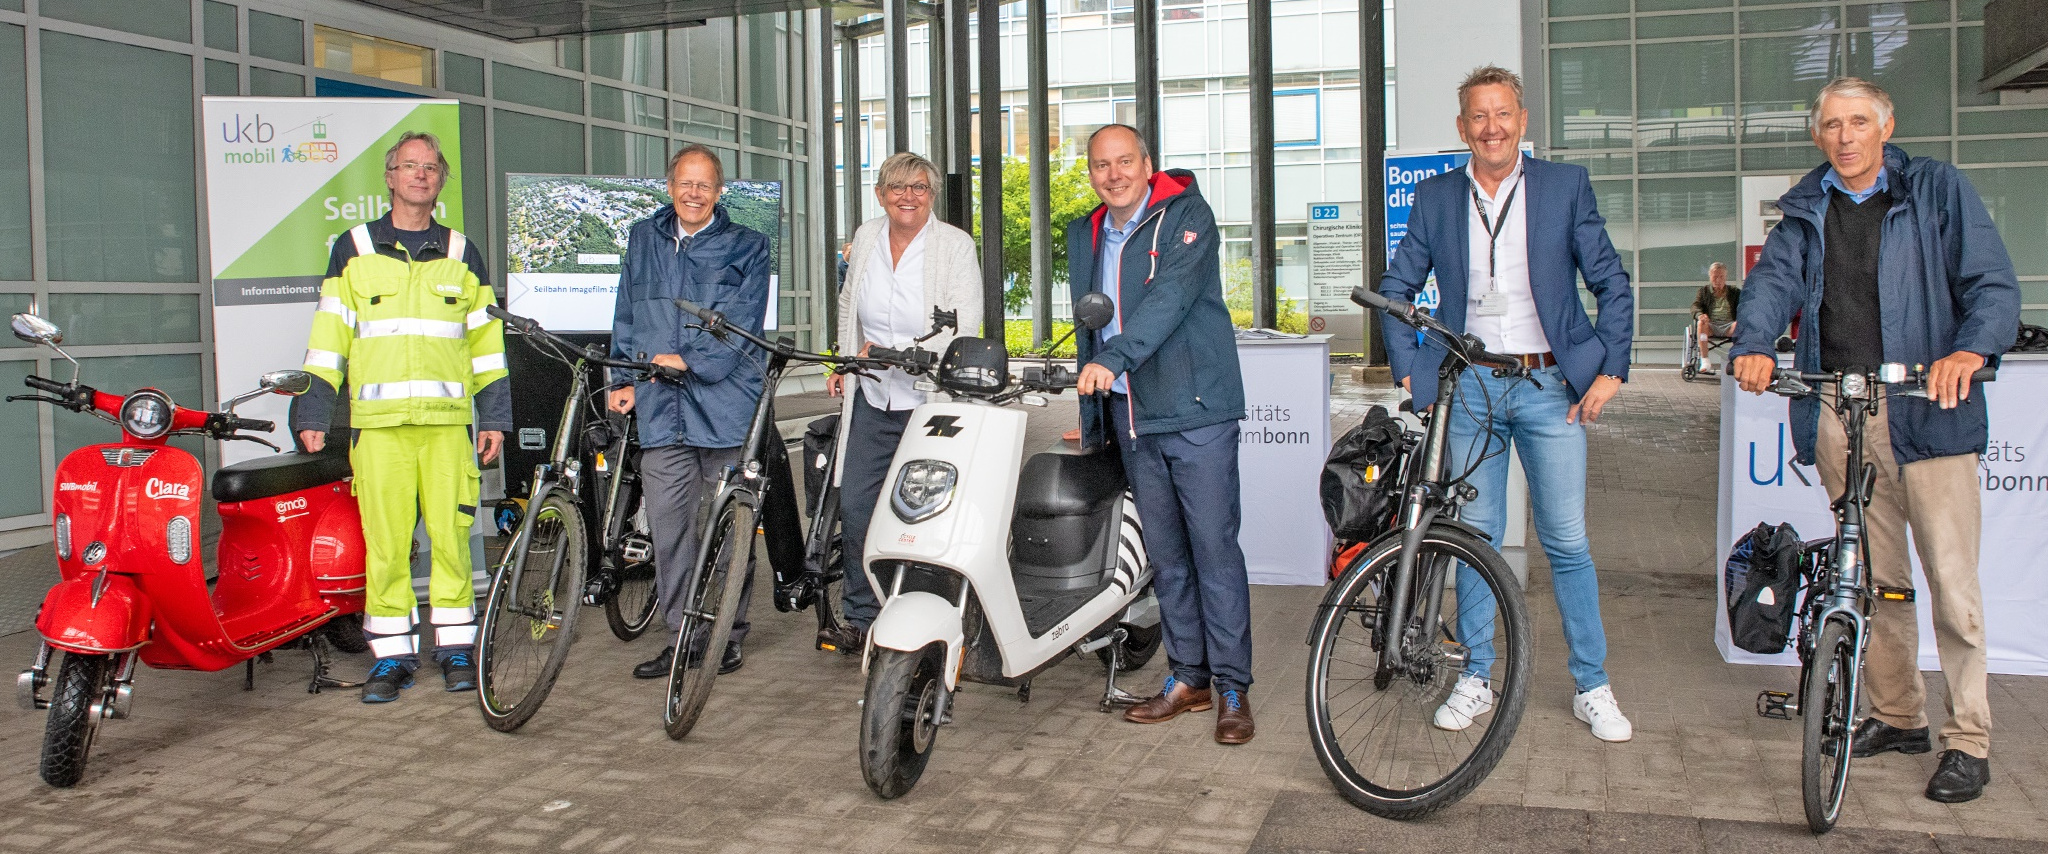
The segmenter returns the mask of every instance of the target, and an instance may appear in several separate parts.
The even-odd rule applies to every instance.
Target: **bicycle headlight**
[[[123,401],[120,411],[120,423],[125,432],[137,439],[152,440],[162,437],[170,430],[175,409],[169,397],[159,390],[146,388],[132,393]]]
[[[1863,396],[1866,390],[1866,381],[1864,375],[1856,373],[1847,373],[1841,376],[1840,391],[1844,396],[1854,398]]]
[[[903,465],[891,495],[891,507],[898,517],[907,523],[915,524],[936,515],[949,505],[957,480],[957,470],[952,464],[935,460],[914,460]]]

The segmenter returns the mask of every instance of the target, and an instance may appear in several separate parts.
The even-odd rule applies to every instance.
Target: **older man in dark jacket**
[[[1092,291],[1106,294],[1118,307],[1112,323],[1097,334],[1079,336],[1080,393],[1110,392],[1106,401],[1083,397],[1084,447],[1116,442],[1133,489],[1157,592],[1171,672],[1159,696],[1126,711],[1127,721],[1158,724],[1186,712],[1218,708],[1215,740],[1237,745],[1253,738],[1254,726],[1245,693],[1252,681],[1247,568],[1238,540],[1241,517],[1237,453],[1244,398],[1231,318],[1222,297],[1218,236],[1213,212],[1197,191],[1193,174],[1183,170],[1154,173],[1148,147],[1133,128],[1112,124],[1091,135],[1088,148],[1089,179],[1104,205],[1067,226],[1068,254],[1074,300]]]
[[[1956,167],[1886,145],[1894,126],[1891,100],[1879,87],[1855,78],[1839,78],[1822,89],[1812,107],[1812,137],[1829,159],[1778,200],[1786,218],[1770,234],[1740,306],[1731,370],[1745,390],[1761,393],[1771,382],[1775,337],[1798,312],[1801,326],[1795,363],[1803,372],[1868,370],[1887,362],[1928,366],[1928,399],[1890,397],[1867,424],[1865,438],[1877,475],[1865,520],[1868,562],[1876,586],[1912,588],[1906,548],[1908,526],[1924,566],[1950,715],[1941,732],[1945,750],[1925,793],[1944,803],[1974,800],[1988,781],[1989,715],[1983,611],[1977,574],[1981,521],[1977,470],[1988,440],[1986,405],[1972,372],[1998,359],[2016,336],[2020,297],[2013,266],[1979,196]],[[1873,616],[1865,670],[1873,714],[1856,730],[1851,753],[1860,758],[1891,750],[1919,754],[1931,750],[1913,602],[1880,601]],[[1800,463],[1817,464],[1830,496],[1841,496],[1847,478],[1845,430],[1833,411],[1808,398],[1792,403],[1791,427]]]

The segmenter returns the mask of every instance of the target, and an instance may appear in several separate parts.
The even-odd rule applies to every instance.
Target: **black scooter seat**
[[[1119,453],[1105,449],[1085,454],[1041,453],[1031,456],[1025,463],[1019,477],[1015,509],[1016,515],[1036,518],[1090,515],[1101,511],[1124,492],[1126,484]]]
[[[219,469],[212,480],[212,490],[215,500],[222,504],[270,497],[348,479],[353,473],[346,453],[318,453],[288,452],[236,463]]]

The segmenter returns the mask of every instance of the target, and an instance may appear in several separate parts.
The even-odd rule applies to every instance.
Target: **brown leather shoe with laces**
[[[1220,744],[1245,744],[1255,736],[1255,727],[1247,699],[1242,691],[1228,690],[1221,693],[1214,738]]]
[[[1128,708],[1123,715],[1127,721],[1144,724],[1162,723],[1171,720],[1183,713],[1206,711],[1212,708],[1212,691],[1207,688],[1195,689],[1170,676],[1159,694],[1143,703]]]

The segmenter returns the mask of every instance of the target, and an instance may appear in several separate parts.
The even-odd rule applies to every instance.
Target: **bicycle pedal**
[[[651,541],[637,536],[628,538],[620,544],[620,554],[627,562],[636,563],[642,563],[650,561],[652,557]]]
[[[1780,720],[1791,720],[1791,715],[1800,709],[1790,693],[1774,691],[1764,691],[1759,693],[1757,700],[1757,713],[1762,717]]]
[[[1915,590],[1911,587],[1906,588],[1878,586],[1874,590],[1880,601],[1911,603],[1916,601]]]

